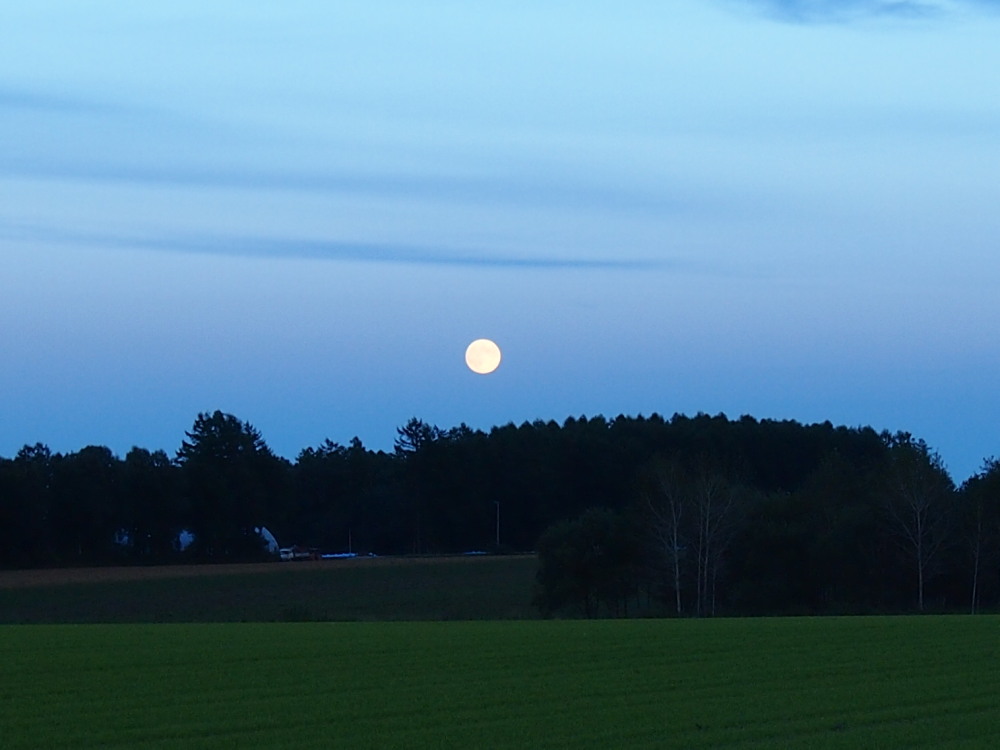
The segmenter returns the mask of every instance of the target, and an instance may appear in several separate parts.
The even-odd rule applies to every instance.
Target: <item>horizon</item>
[[[870,425],[844,425],[825,420],[814,422],[805,422],[791,418],[774,419],[762,418],[747,414],[733,416],[722,413],[711,414],[704,412],[689,414],[676,413],[669,415],[651,412],[647,414],[619,414],[612,416],[601,414],[586,414],[568,415],[561,419],[552,418],[504,422],[484,427],[464,424],[442,425],[428,422],[415,415],[411,417],[445,433],[460,427],[467,427],[476,433],[488,436],[497,431],[510,427],[519,428],[525,425],[546,424],[555,424],[562,428],[571,421],[585,421],[604,420],[608,426],[619,419],[634,420],[661,420],[667,424],[677,418],[694,419],[705,417],[713,419],[723,418],[732,424],[749,418],[757,423],[790,423],[808,427],[830,425],[834,429],[845,429],[857,431],[871,430],[877,434],[887,433],[893,435],[906,431],[880,430]],[[210,410],[198,413],[192,421],[219,411],[227,416],[234,417],[244,424],[257,431],[267,447],[273,454],[294,464],[305,450],[319,448],[327,441],[346,448],[357,439],[365,449],[373,453],[391,454],[395,452],[395,443],[404,424],[398,425],[391,443],[374,447],[366,443],[357,435],[341,440],[325,438],[312,444],[302,446],[293,452],[278,452],[269,442],[266,433],[251,420],[220,410]],[[191,437],[191,432],[185,430],[176,449],[133,444],[124,450],[105,445],[98,446],[94,445],[80,446],[73,450],[56,450],[42,440],[41,444],[56,454],[68,455],[90,447],[105,447],[117,458],[122,460],[131,449],[142,449],[151,452],[162,451],[174,461],[185,437]],[[947,466],[947,461],[942,462],[958,488],[967,479],[979,473],[979,469],[968,477],[955,477]],[[0,453],[0,459],[11,460],[17,453],[7,456]],[[927,445],[933,454],[940,455],[934,446]],[[22,448],[32,448],[40,443],[26,444]],[[918,435],[911,435],[916,441],[924,440]]]

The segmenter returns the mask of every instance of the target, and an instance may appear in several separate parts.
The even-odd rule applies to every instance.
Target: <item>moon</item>
[[[469,369],[478,374],[489,374],[496,370],[501,360],[501,350],[494,341],[485,338],[473,341],[466,349],[465,360]]]

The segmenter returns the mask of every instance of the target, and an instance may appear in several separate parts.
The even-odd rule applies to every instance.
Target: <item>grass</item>
[[[199,575],[153,580],[100,580],[101,569],[94,569],[94,581],[0,589],[0,623],[14,624],[184,622],[254,622],[330,620],[349,621],[394,620],[525,619],[538,616],[531,603],[537,560],[532,556],[501,556],[477,558],[417,559],[382,560],[355,564],[272,563],[267,572],[211,574],[211,566],[205,566]]]
[[[53,747],[240,748],[457,748],[592,747],[765,748],[994,747],[1000,728],[999,617],[941,617],[692,620],[193,624],[0,626],[0,744],[5,748]]]

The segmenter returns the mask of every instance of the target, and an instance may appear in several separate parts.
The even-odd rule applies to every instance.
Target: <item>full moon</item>
[[[465,355],[466,364],[473,372],[484,375],[491,373],[497,369],[501,360],[501,352],[496,343],[488,339],[477,339],[467,347]]]

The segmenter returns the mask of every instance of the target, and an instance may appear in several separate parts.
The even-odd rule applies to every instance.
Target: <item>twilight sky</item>
[[[304,0],[141,3],[35,0],[0,6],[0,456],[37,441],[67,453],[95,443],[123,454],[133,445],[174,452],[199,411],[221,409],[253,423],[276,452],[289,457],[325,438],[387,449],[407,418],[477,427],[580,415],[716,413],[905,430],[929,441],[960,483],[1000,448],[1000,77],[1000,0],[669,0],[474,3]],[[499,342],[505,358],[497,373],[478,377],[464,367],[465,345],[484,335]]]

